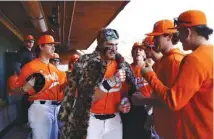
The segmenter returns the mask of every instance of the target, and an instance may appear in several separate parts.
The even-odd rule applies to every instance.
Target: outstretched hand
[[[116,73],[114,79],[115,77],[115,80],[117,83],[120,82],[118,83],[123,82],[126,80],[126,75],[125,70],[121,69],[119,69]]]
[[[149,72],[153,71],[152,67],[152,63],[146,62],[146,64],[142,67],[142,71],[141,72],[143,77]]]

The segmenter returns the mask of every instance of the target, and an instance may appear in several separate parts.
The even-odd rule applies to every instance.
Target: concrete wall
[[[4,56],[5,52],[14,52],[18,50],[19,48],[19,46],[17,46],[10,42],[5,37],[1,36],[0,37],[0,99],[3,95],[4,96],[6,84],[5,83],[5,67],[4,69],[5,62],[5,58]]]

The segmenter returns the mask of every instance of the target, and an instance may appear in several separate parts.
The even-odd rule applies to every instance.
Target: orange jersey
[[[59,80],[60,84],[63,84],[67,82],[67,77],[66,72],[62,71],[59,70],[59,78],[60,76]]]
[[[141,93],[142,93],[142,95],[147,97],[151,96],[152,90],[147,81],[143,78],[141,73],[142,67],[143,66],[137,66],[133,64],[131,64],[131,66],[135,76],[135,81],[139,88]]]
[[[9,93],[8,91],[9,95],[13,95],[14,91],[12,91],[16,88],[15,84],[18,78],[18,75],[14,74],[15,75],[10,76],[7,82],[8,89]]]
[[[168,106],[164,105],[160,108],[154,108],[154,121],[155,127],[157,131],[160,136],[165,138],[166,139],[172,139],[178,136],[179,136],[180,128],[180,121],[179,114],[172,111]],[[184,54],[178,49],[172,49],[169,53],[165,55],[155,64],[153,68],[156,73],[158,77],[166,86],[171,87],[175,81],[177,75],[179,70],[180,64],[184,56]],[[158,96],[153,96],[156,97]]]
[[[155,91],[158,96],[172,109],[179,112],[181,119],[181,126],[182,132],[181,139],[209,139],[213,138],[213,46],[203,45],[205,46],[200,46],[194,51],[183,59],[180,68],[179,73],[174,84],[173,84],[171,88],[166,87],[163,83],[161,83],[157,77],[154,72],[149,72],[145,77]]]
[[[131,67],[135,76],[135,81],[139,88],[139,90],[142,94],[142,95],[147,97],[151,96],[152,90],[148,83],[147,82],[142,76],[141,72],[142,68],[142,66],[137,66],[133,64],[131,64]],[[126,82],[124,82],[122,87],[121,92],[124,93],[122,94],[126,96],[129,94],[127,94],[129,89],[131,86]]]
[[[64,94],[63,89],[67,83],[67,77],[66,72],[58,70],[59,74],[59,80],[60,88],[61,92],[59,96],[59,100],[63,100],[64,98]]]
[[[58,69],[54,66],[51,64],[46,64],[42,62],[38,59],[34,59],[34,60],[25,65],[22,69],[18,79],[16,83],[16,87],[20,87],[23,86],[26,81],[27,77],[34,73],[40,73],[44,76],[45,80],[45,84],[41,91],[36,94],[31,94],[30,92],[31,96],[29,98],[30,101],[39,100],[55,100],[60,101],[63,99],[63,95],[60,86],[61,85],[63,84],[63,80],[60,80],[60,73]]]
[[[100,114],[112,114],[118,111],[118,107],[120,103],[121,97],[121,93],[119,92],[111,92],[113,93],[108,93],[104,94],[104,95],[101,99],[97,101],[92,104],[91,112],[93,113]],[[107,67],[106,73],[105,74],[105,78],[108,78],[112,76],[117,72],[118,66],[116,61],[112,61]]]

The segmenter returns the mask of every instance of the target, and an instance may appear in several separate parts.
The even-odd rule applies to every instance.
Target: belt
[[[95,118],[100,120],[104,120],[108,119],[113,118],[117,115],[113,114],[107,114],[105,115],[94,115]]]
[[[36,100],[38,101],[33,101],[41,104],[43,104],[56,105],[57,105],[57,106],[61,104],[61,102],[59,101],[54,101],[46,100],[48,101],[44,100]]]

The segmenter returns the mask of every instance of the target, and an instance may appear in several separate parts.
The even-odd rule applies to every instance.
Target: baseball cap
[[[99,45],[100,44],[104,42],[104,41],[115,40],[119,39],[119,37],[118,33],[115,29],[107,28],[103,28],[105,29],[101,29],[97,37],[97,41]]]
[[[157,52],[159,51],[159,47],[161,46],[155,46],[154,40],[154,36],[148,36],[142,41],[144,42],[142,42],[145,49],[146,50],[147,49],[151,49]]]
[[[142,44],[145,45],[154,45],[154,41],[153,38],[155,37],[151,36],[147,36],[143,41]]]
[[[189,10],[187,11],[186,11],[180,14],[178,18],[174,18],[174,25],[175,25],[174,29],[177,28],[186,27],[190,27],[202,25],[207,25],[207,21],[205,13],[201,11],[197,10]]]
[[[26,37],[25,35],[24,41],[34,41],[35,40],[33,36],[31,35],[27,35]]]
[[[38,45],[45,44],[59,44],[59,42],[55,42],[53,36],[49,35],[44,35],[40,36],[37,43]]]
[[[142,43],[140,42],[135,42],[132,48],[134,48],[139,47],[144,48]]]
[[[154,25],[153,30],[154,31],[145,35],[152,36],[157,36],[165,34],[170,34],[175,33],[178,31],[175,29],[169,29],[174,27],[174,25],[173,21],[169,20],[159,20],[161,21],[157,21]]]

